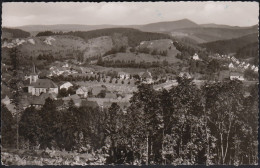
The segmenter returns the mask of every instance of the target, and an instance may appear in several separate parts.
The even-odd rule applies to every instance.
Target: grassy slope
[[[167,56],[156,55],[152,55],[148,54],[140,53],[137,54],[128,52],[126,53],[119,53],[111,55],[104,57],[104,60],[110,60],[117,61],[115,60],[126,61],[131,61],[135,60],[136,63],[145,62],[157,62],[157,61],[161,62],[165,60],[169,62],[169,63],[173,63],[180,62],[180,60],[176,58],[176,56],[179,52],[180,53],[171,42],[173,42],[171,40],[167,39],[163,39],[161,40],[144,41],[137,47],[140,48],[149,48],[151,52],[152,51],[155,50],[160,51],[164,51],[166,50],[168,54]]]

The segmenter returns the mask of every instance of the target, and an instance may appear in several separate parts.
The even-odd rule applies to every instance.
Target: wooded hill
[[[240,28],[230,28],[202,27],[189,28],[179,29],[175,29],[171,31],[169,31],[170,34],[175,37],[184,37],[189,38],[196,41],[198,43],[206,43],[221,40],[226,40],[230,39],[237,38],[258,32],[258,27],[257,25],[255,26]]]
[[[63,33],[53,33],[49,31],[44,33],[42,32],[39,33],[35,36],[57,35],[57,34],[64,35],[71,35],[75,36],[80,37],[87,41],[90,39],[99,37],[104,36],[112,36],[115,34],[120,34],[128,38],[128,42],[129,46],[134,47],[138,46],[141,43],[139,42],[145,41],[161,39],[168,39],[172,38],[168,35],[160,33],[143,32],[139,30],[130,28],[110,28],[106,29],[101,29],[89,31],[78,31]]]
[[[254,34],[251,34],[237,38],[232,39],[228,40],[222,40],[213,42],[205,43],[201,44],[200,46],[204,47],[208,50],[214,52],[220,53],[221,54],[236,53],[239,49],[244,47],[250,44],[252,45],[254,44],[258,46],[257,41],[258,43],[258,34],[256,33],[252,33]]]
[[[22,30],[20,29],[3,28],[2,28],[2,37],[5,38],[26,38],[30,36],[30,33]]]

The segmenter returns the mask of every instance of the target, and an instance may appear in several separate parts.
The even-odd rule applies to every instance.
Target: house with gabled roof
[[[144,83],[148,83],[149,84],[153,82],[152,76],[150,72],[148,70],[142,74],[141,77],[141,78]]]
[[[82,101],[78,95],[76,94],[66,97],[62,98],[62,99],[64,102],[64,104],[68,104],[68,103],[71,99],[76,107],[77,105],[77,107],[81,106]]]
[[[64,89],[63,88],[67,90],[68,90],[68,88],[73,86],[74,85],[70,82],[67,82],[63,83],[61,86],[60,84],[60,89]]]
[[[193,77],[189,74],[191,73],[185,72],[180,72],[178,76],[181,77],[185,77],[189,79]]]
[[[58,94],[58,87],[54,82],[49,79],[37,79],[37,81],[30,84],[28,88],[28,92],[32,94],[33,95],[39,96],[42,93],[54,93]]]
[[[87,98],[88,94],[88,90],[87,87],[82,86],[80,87],[76,90],[76,94],[80,96],[80,97]]]
[[[199,60],[199,57],[197,53],[195,53],[192,57],[192,59],[197,60]]]
[[[45,103],[46,99],[51,98],[49,99],[56,100],[57,98],[56,99],[57,95],[58,94],[52,93],[41,93],[39,96],[35,96],[35,95],[30,98],[29,101],[29,105],[32,106],[33,106],[38,109],[42,107]]]
[[[129,79],[130,78],[130,74],[123,72],[118,72],[118,75],[120,79]]]
[[[231,63],[227,66],[230,68],[234,68],[234,67],[233,63]]]
[[[244,81],[244,77],[242,73],[236,72],[230,72],[230,80],[239,79],[237,80]]]

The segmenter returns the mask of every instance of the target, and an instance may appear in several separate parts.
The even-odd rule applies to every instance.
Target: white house
[[[69,67],[68,63],[65,64],[61,67],[65,68],[68,68]]]
[[[118,74],[121,80],[122,79],[129,79],[130,77],[131,76],[127,73],[123,72],[119,72]]]
[[[68,90],[69,87],[73,86],[73,84],[69,82],[67,82],[65,83],[61,85],[60,84],[60,89],[64,88],[64,89]]]
[[[35,82],[31,83],[28,87],[28,92],[32,94],[33,95],[39,96],[42,93],[54,93],[58,94],[58,87],[54,82],[49,79],[39,79]]]
[[[181,77],[185,77],[189,79],[193,77],[187,72],[180,72],[178,76]]]
[[[147,71],[143,73],[141,77],[143,82],[146,83],[150,84],[151,83],[153,82],[152,76],[150,72],[147,70]]]
[[[228,67],[230,68],[234,68],[234,67],[233,63],[230,63]]]
[[[192,58],[195,60],[199,60],[199,57],[197,53],[195,53]]]
[[[88,89],[86,87],[82,86],[76,90],[76,94],[85,98],[88,96]]]
[[[237,72],[231,72],[230,75],[230,80],[239,79],[237,80],[243,81],[244,79],[243,75]]]
[[[249,63],[243,67],[246,69],[248,69],[250,65]]]
[[[1,100],[2,103],[6,105],[9,105],[11,102],[8,96],[7,97],[7,94],[5,98]]]

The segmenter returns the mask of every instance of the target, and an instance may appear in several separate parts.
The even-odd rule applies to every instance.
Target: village
[[[24,83],[25,83],[20,102],[23,110],[29,107],[33,106],[39,110],[44,105],[47,98],[53,99],[58,109],[62,109],[67,108],[69,101],[73,101],[75,106],[79,107],[82,106],[89,107],[94,109],[98,108],[102,110],[110,107],[112,103],[117,103],[125,111],[130,104],[129,103],[133,93],[137,91],[137,86],[141,83],[152,84],[155,90],[169,89],[173,86],[178,85],[176,78],[177,76],[190,78],[194,78],[194,82],[197,86],[201,86],[206,80],[200,79],[196,79],[196,76],[187,71],[181,72],[177,75],[170,74],[165,78],[155,80],[150,71],[148,70],[133,74],[121,71],[117,72],[115,71],[107,72],[97,71],[93,68],[89,67],[85,67],[75,64],[70,61],[60,62],[61,61],[56,61],[50,66],[48,71],[39,72],[33,63],[31,73],[24,76]],[[222,71],[218,74],[218,80],[232,80],[236,79],[247,83],[251,82],[244,78],[244,71],[248,69],[257,73],[259,68],[239,60],[234,57],[235,56],[215,54],[213,57],[218,60],[225,60],[226,64],[221,66],[227,67],[228,70]],[[10,99],[11,96],[6,94],[2,98],[1,102],[14,114],[16,113],[15,106]],[[203,61],[196,52],[190,59],[196,61]]]
[[[2,2],[1,55],[1,164],[6,166],[83,165],[135,165],[139,166],[158,165],[233,165],[259,165],[259,121],[259,4],[255,2],[215,2],[211,1],[191,2],[69,2],[48,3],[44,2]]]

